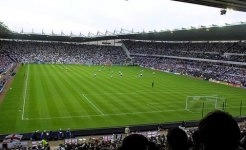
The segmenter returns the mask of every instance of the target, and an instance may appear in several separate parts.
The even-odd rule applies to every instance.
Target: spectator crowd
[[[1,54],[1,49],[0,51],[0,74],[3,74],[5,71],[6,73],[6,71],[12,62],[12,60],[7,56],[3,54]]]
[[[32,142],[32,147],[18,145],[18,150],[31,149],[47,150],[51,149],[62,150],[221,150],[219,149],[228,150],[246,150],[246,121],[238,122],[228,113],[220,110],[216,110],[209,113],[199,121],[197,127],[186,127],[185,121],[178,125],[168,129],[164,129],[158,128],[158,131],[137,132],[137,131],[132,132],[132,131],[126,134],[113,134],[109,136],[99,136],[95,137],[91,136],[86,139],[82,138],[73,138],[69,129],[65,131],[59,130],[57,137],[62,136],[65,138],[64,143],[61,143],[53,147],[49,145],[49,137],[50,132],[46,135],[45,131],[43,132],[36,131],[33,133],[31,138]],[[35,139],[35,134],[39,136]]]
[[[246,44],[241,42],[196,42],[198,43],[190,42],[177,42],[173,43],[161,42],[149,42],[137,41],[133,41],[125,40],[124,43],[128,49],[131,54],[157,55],[178,56],[178,57],[199,58],[205,59],[220,60],[231,61],[242,62],[246,62]]]
[[[239,125],[238,124],[231,115],[225,112],[216,110],[207,114],[204,118],[199,121],[198,127],[192,128],[187,128],[181,125],[180,126],[168,129],[165,134],[158,134],[154,136],[145,136],[144,134],[140,133],[133,132],[125,137],[121,139],[117,139],[113,138],[110,140],[106,141],[101,138],[95,139],[91,138],[87,141],[79,143],[66,143],[59,146],[58,150],[75,150],[73,149],[82,150],[221,150],[219,149],[228,150],[242,150],[246,149],[246,122],[244,122]]]
[[[0,93],[3,91],[5,83],[6,83],[6,79],[5,77],[7,70],[11,68],[12,61],[9,57],[4,55],[3,53],[2,55],[0,50]]]
[[[68,64],[98,64],[102,65],[113,64],[123,64],[126,58],[126,54],[122,51],[121,47],[111,46],[94,45],[76,44],[72,43],[42,42],[21,41],[15,42],[17,41],[0,41],[0,51],[3,51],[7,55],[18,62],[25,63],[50,63],[55,64],[59,63]]]
[[[130,53],[133,63],[146,67],[170,72],[184,74],[202,78],[205,79],[210,79],[240,86],[246,86],[246,44],[242,42],[201,42],[197,43],[191,42],[172,42],[149,42],[124,40],[123,42]],[[95,65],[93,64],[106,65],[118,64],[122,65],[126,63],[128,59],[125,51],[121,47],[117,46],[94,45],[90,45],[74,43],[48,42],[20,41],[5,41],[3,39],[0,43],[0,73],[3,73],[12,62],[27,63],[48,63],[55,64],[59,63],[68,64],[82,64]],[[226,63],[222,63],[219,61],[226,61]]]
[[[174,59],[157,57],[135,56],[134,57],[134,62],[142,66],[155,69],[174,73],[178,73],[182,74],[189,75],[201,78],[208,80],[211,79],[241,86],[246,86],[246,70],[245,66],[239,66],[223,64],[210,62],[194,61],[190,60]]]
[[[210,79],[220,81],[238,86],[242,86],[246,87],[246,46],[244,43],[238,42],[220,42],[208,43],[210,42],[196,43],[187,42],[183,43],[169,43],[153,42],[131,41],[126,40],[124,43],[128,49],[130,53],[134,63],[146,67],[156,69],[169,72],[183,74],[198,77],[209,80]],[[226,61],[223,63],[219,62],[221,61]]]

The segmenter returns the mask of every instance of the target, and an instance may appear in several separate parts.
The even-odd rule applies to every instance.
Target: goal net
[[[225,101],[225,98],[223,98],[216,96],[187,96],[185,106],[185,110],[195,112],[199,112],[203,109],[207,111],[211,111],[215,109],[218,109],[223,110]]]

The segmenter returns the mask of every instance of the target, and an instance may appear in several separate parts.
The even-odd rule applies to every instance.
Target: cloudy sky
[[[136,32],[142,32],[143,30],[146,32],[156,30],[156,31],[169,29],[171,30],[177,28],[205,25],[211,25],[213,24],[222,25],[226,23],[233,23],[242,21],[246,21],[246,12],[228,11],[226,15],[220,15],[220,10],[221,9],[184,3],[167,0],[0,0],[0,21],[4,22],[12,31],[20,32],[23,27],[24,32],[32,32],[32,30],[36,33],[41,33],[43,31],[49,34],[52,30],[58,34],[62,31],[66,34],[70,34],[71,30],[75,35],[81,33],[85,35],[89,32],[96,34],[98,30],[103,33],[107,30],[113,32],[115,29],[119,31],[122,28],[126,30],[133,30]]]

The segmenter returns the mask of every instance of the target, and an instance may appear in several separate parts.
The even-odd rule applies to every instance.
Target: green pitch
[[[187,96],[199,95],[202,96],[217,96],[226,98],[226,110],[235,116],[240,115],[240,103],[243,102],[242,115],[246,115],[245,105],[246,101],[246,93],[245,89],[235,88],[192,78],[185,76],[175,75],[167,73],[155,71],[139,67],[115,66],[111,67],[74,65],[43,65],[32,64],[22,66],[17,73],[13,83],[0,107],[0,134],[18,132],[16,133],[30,132],[37,130],[41,130],[76,129],[96,128],[122,126],[122,127],[134,125],[160,123],[188,120],[199,120],[202,115],[202,110],[199,106],[195,111],[189,111],[185,110],[185,101]],[[212,107],[205,107],[204,114],[213,109]],[[152,81],[154,84],[152,88]]]

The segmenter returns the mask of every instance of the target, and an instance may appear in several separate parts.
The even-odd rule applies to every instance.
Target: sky
[[[56,34],[61,34],[61,32],[69,36],[71,32],[75,35],[79,35],[80,33],[87,36],[89,32],[96,35],[98,31],[104,33],[107,31],[113,32],[115,30],[119,31],[124,28],[125,32],[129,31],[140,32],[144,31],[147,32],[151,31],[170,30],[181,28],[189,28],[192,26],[197,27],[202,25],[207,26],[214,24],[219,25],[223,25],[226,23],[246,22],[246,12],[232,11],[227,11],[226,15],[220,15],[220,9],[216,8],[166,0],[0,0],[0,21],[9,27],[10,30],[17,32],[22,32],[22,28],[25,33],[31,33],[32,31],[36,33],[43,33],[50,34],[52,31]]]

